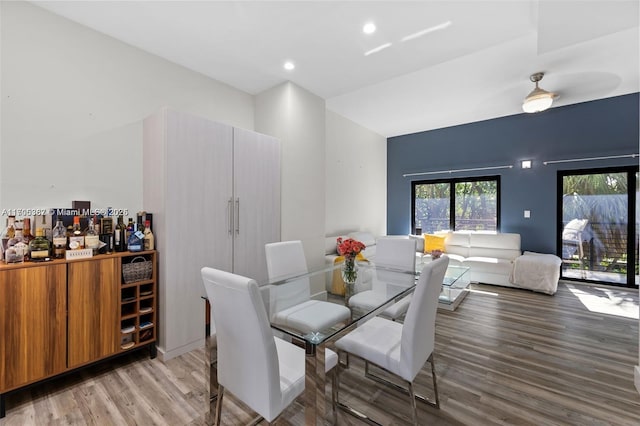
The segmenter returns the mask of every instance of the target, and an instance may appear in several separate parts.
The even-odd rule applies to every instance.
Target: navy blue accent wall
[[[556,211],[557,171],[632,165],[638,165],[638,158],[611,159],[543,165],[543,161],[629,154],[639,152],[639,93],[555,108],[536,114],[523,114],[389,138],[387,142],[387,234],[408,234],[411,229],[411,181],[448,177],[463,177],[501,175],[501,232],[521,233],[522,249],[540,252],[556,253]],[[405,177],[407,173],[488,167],[514,165],[512,169]],[[520,169],[521,160],[532,160],[532,169]],[[524,210],[531,210],[531,218],[524,219]]]

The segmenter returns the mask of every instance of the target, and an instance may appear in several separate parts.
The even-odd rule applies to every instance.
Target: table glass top
[[[443,286],[448,287],[452,287],[468,272],[470,268],[461,266],[453,265],[449,265],[447,269],[443,283]]]
[[[342,306],[348,318],[332,322],[323,321],[322,315],[326,315],[328,321],[338,308],[332,309],[317,303],[308,301],[310,282],[325,282],[331,275],[340,274],[340,264],[321,267],[295,275],[275,278],[260,284],[263,298],[273,328],[293,337],[316,345],[334,337],[355,323],[366,320],[381,313],[395,302],[412,293],[422,268],[417,271],[406,271],[378,266],[371,262],[358,262],[358,276],[354,289],[354,294],[366,291],[373,292],[368,295],[372,301],[367,307],[357,307],[347,301],[344,296],[328,293],[326,302]],[[447,270],[443,285],[452,287],[470,268],[450,265]],[[305,310],[310,317],[306,332],[302,332],[294,325],[306,315]],[[301,296],[304,301],[304,306],[294,301]]]

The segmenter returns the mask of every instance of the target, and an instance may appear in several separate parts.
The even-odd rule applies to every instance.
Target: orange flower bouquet
[[[361,242],[350,238],[343,240],[340,236],[337,240],[337,249],[338,253],[345,258],[342,270],[342,277],[345,284],[354,284],[357,278],[357,271],[355,261],[357,255],[367,247]]]
[[[351,257],[355,258],[357,255],[359,253],[367,247],[361,242],[350,238],[343,240],[340,236],[337,240],[337,250],[339,254],[345,257]]]

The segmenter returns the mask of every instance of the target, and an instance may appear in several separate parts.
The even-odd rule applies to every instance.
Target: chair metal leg
[[[411,409],[412,413],[412,417],[413,425],[418,426],[417,419],[417,418],[416,395],[415,395],[412,382],[407,382],[408,384],[408,392],[410,400]]]
[[[339,397],[340,370],[341,370],[342,365],[340,363],[340,359],[341,351],[337,351],[338,361],[338,362],[335,368],[336,369],[335,373],[335,377],[333,378],[335,381],[335,386],[333,386],[332,393],[332,397],[336,398],[331,402],[335,405],[337,405]]]
[[[345,354],[345,360],[343,363],[340,359],[340,355],[338,355],[338,365],[339,365],[345,368],[349,368],[349,353],[347,352],[341,352]]]
[[[424,396],[418,394],[414,394],[414,398],[419,401],[434,407],[436,408],[440,408],[439,403],[439,397],[437,391],[436,379],[435,372],[435,368],[433,360],[433,354],[431,354],[428,360],[431,364],[432,368],[433,381],[434,385],[435,401],[431,401]],[[407,389],[399,385],[370,372],[369,369],[369,362],[365,361],[365,377],[382,384],[384,384],[406,394],[408,391]],[[378,367],[382,369],[382,367]]]
[[[439,409],[440,407],[439,400],[439,396],[438,392],[436,374],[435,369],[434,356],[432,352],[430,356],[428,359],[431,365],[432,375],[433,386],[435,397],[435,402],[434,406]]]
[[[215,415],[214,422],[215,426],[219,426],[220,425],[221,417],[222,399],[223,400],[224,387],[220,384],[218,387],[218,393],[217,397]]]
[[[332,397],[332,424],[335,425],[337,424],[337,409],[338,387],[339,386],[338,379],[338,375],[339,365],[336,365],[335,370],[330,372],[331,377],[331,381],[332,391],[331,389]]]
[[[217,390],[219,386],[217,378],[217,343],[216,336],[207,335],[205,340],[206,344],[206,356],[205,354],[206,371],[208,371],[209,381],[208,389],[209,399],[208,411],[206,415],[206,424],[210,425],[214,424],[214,416],[217,399]]]
[[[374,425],[380,426],[378,423],[368,418],[367,416],[344,404],[339,401],[340,372],[342,367],[346,369],[349,366],[344,366],[339,362],[337,366],[336,365],[337,370],[335,376],[335,383],[333,386],[332,395],[335,399],[331,402],[334,404],[334,424],[337,424],[337,408],[351,415],[356,418],[361,420],[369,424]],[[342,352],[338,350],[338,359],[340,359],[340,355]],[[344,352],[346,353],[348,357],[348,353]]]

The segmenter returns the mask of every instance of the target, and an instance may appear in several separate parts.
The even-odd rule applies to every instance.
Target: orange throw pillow
[[[446,236],[435,235],[431,234],[424,234],[424,254],[431,254],[431,252],[435,250],[439,250],[445,253],[445,242]]]

